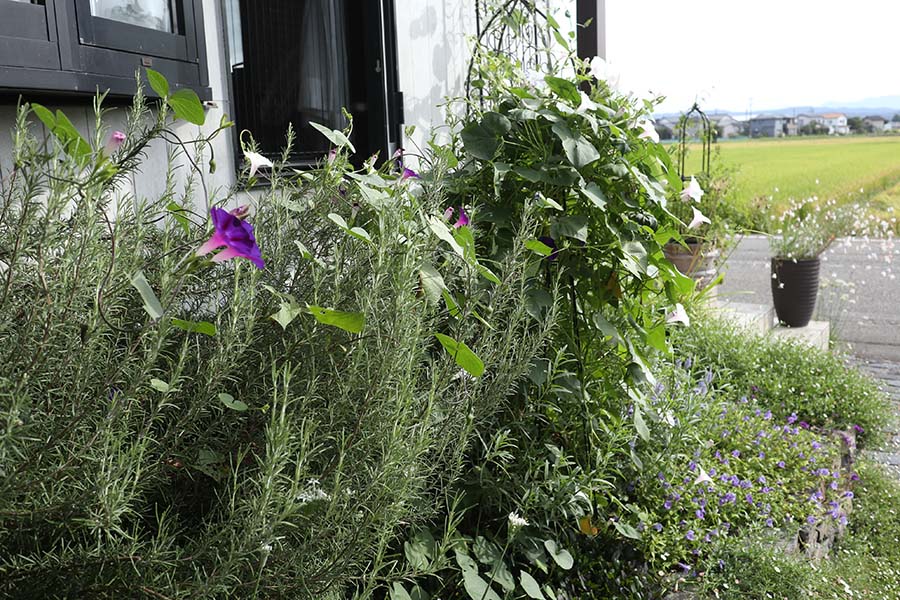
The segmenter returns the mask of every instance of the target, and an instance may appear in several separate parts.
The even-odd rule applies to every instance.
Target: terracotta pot
[[[771,263],[772,276],[771,285],[774,306],[778,320],[790,327],[805,327],[811,319],[815,308],[819,284],[820,259],[788,259],[772,258]]]
[[[664,253],[667,259],[674,264],[680,272],[693,278],[697,283],[698,289],[702,289],[714,279],[717,271],[717,263],[720,253],[715,249],[704,250],[704,244],[695,242],[687,242],[688,249],[679,244],[669,242],[664,247]]]

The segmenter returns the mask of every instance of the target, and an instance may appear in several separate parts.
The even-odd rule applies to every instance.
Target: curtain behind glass
[[[172,31],[169,0],[91,0],[91,14],[95,16],[171,33]]]
[[[344,0],[307,0],[303,18],[303,24],[299,42],[302,46],[300,66],[300,84],[297,90],[297,110],[310,120],[319,122],[335,129],[342,129],[346,124],[342,116],[341,109],[349,104],[346,43],[344,21]]]

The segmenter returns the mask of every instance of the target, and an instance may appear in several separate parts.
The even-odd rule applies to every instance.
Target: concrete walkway
[[[820,275],[821,285],[815,319],[831,322],[832,335],[851,356],[850,363],[877,380],[889,398],[892,409],[887,425],[889,438],[881,449],[866,452],[870,457],[889,468],[900,477],[900,243],[883,240],[850,239],[837,241],[824,255]],[[769,242],[765,236],[745,236],[729,256],[723,269],[724,281],[718,292],[719,299],[732,302],[744,302],[772,306]]]
[[[820,276],[822,283],[815,319],[830,321],[834,337],[849,344],[849,351],[861,357],[900,362],[900,243],[881,240],[848,239],[838,241],[824,254]],[[723,269],[725,280],[719,291],[719,299],[738,302],[749,302],[771,306],[771,279],[769,246],[766,236],[745,236],[729,257]]]
[[[872,360],[852,360],[851,364],[881,382],[883,389],[888,396],[892,409],[892,417],[887,424],[887,431],[888,437],[884,446],[877,450],[870,450],[865,453],[876,461],[886,466],[900,478],[900,362],[895,362]]]

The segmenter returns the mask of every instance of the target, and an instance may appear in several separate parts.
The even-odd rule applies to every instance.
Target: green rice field
[[[833,198],[842,201],[863,201],[886,218],[900,213],[900,136],[882,136],[862,137],[852,136],[728,141],[714,144],[713,153],[718,149],[722,164],[735,168],[735,185],[728,199],[739,212],[747,215],[754,225],[763,225],[757,216],[766,203],[776,212],[794,198],[800,199],[816,196],[823,200]],[[689,169],[699,169],[700,154],[698,146],[692,148],[688,159]]]

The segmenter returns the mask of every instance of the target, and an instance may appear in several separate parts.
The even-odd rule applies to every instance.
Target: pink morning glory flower
[[[126,139],[125,133],[119,131],[115,131],[110,135],[111,136],[102,150],[102,155],[106,157],[110,156],[118,150]]]
[[[264,269],[264,263],[254,235],[252,226],[237,215],[246,215],[246,209],[242,206],[230,212],[220,208],[212,207],[210,212],[215,230],[211,238],[197,249],[197,255],[203,255],[222,247],[226,248],[215,255],[211,260],[218,263],[234,258],[245,258],[251,261],[260,269]]]

